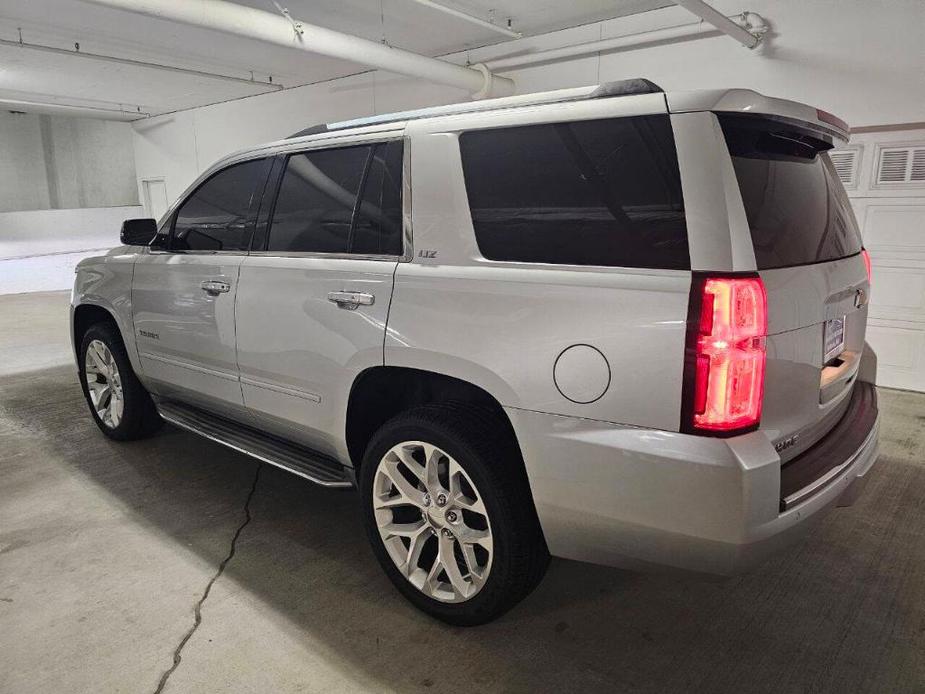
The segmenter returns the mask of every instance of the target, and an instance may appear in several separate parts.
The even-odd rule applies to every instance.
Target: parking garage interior
[[[0,692],[330,692],[334,691],[893,692],[925,692],[925,157],[925,6],[915,1],[791,0],[579,0],[569,3],[397,0],[208,2],[194,22],[177,3],[122,0],[0,0]],[[852,138],[829,153],[853,208],[872,267],[867,342],[876,353],[880,424],[880,459],[856,502],[833,508],[797,543],[746,574],[723,578],[679,571],[634,571],[553,558],[544,581],[524,601],[492,623],[470,628],[446,625],[416,610],[393,589],[369,549],[355,491],[325,488],[172,425],[143,440],[121,443],[103,437],[89,415],[75,365],[69,313],[76,263],[120,245],[120,225],[127,218],[161,219],[194,180],[222,156],[321,124],[491,98],[606,83],[644,77],[668,91],[743,88],[815,106],[848,122]],[[232,22],[240,9],[259,11],[279,35]],[[318,27],[343,37],[325,49]]]

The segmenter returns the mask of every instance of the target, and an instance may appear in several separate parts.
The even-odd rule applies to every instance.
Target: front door
[[[401,207],[402,143],[398,140],[295,153],[287,158],[263,251],[253,251],[241,266],[236,312],[238,356],[245,407],[261,420],[262,427],[336,457],[342,456],[343,424],[351,386],[360,371],[383,364],[383,344],[395,269],[402,252],[402,211]]]
[[[244,411],[236,358],[235,305],[241,264],[247,254],[269,165],[269,160],[256,160],[230,166],[209,177],[181,204],[172,219],[167,251],[151,250],[137,261],[134,273],[132,298],[136,342],[144,375],[154,393],[166,397],[174,397],[222,414],[242,415]]]

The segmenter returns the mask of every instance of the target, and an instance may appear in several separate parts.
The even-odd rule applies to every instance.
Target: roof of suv
[[[663,93],[663,88],[644,78],[635,78],[596,85],[532,93],[523,95],[466,102],[373,116],[313,126],[291,135],[290,139],[345,129],[442,116],[493,110],[523,106],[642,94]]]
[[[595,85],[445,105],[316,125],[293,134],[288,140],[337,131],[450,115],[481,112],[526,106],[659,93],[664,93],[669,112],[676,113],[707,110],[729,112],[768,114],[803,122],[825,131],[839,140],[847,141],[849,134],[848,124],[829,113],[802,103],[770,97],[748,89],[719,89],[672,92],[667,93],[652,81],[642,78],[635,78]]]
[[[460,114],[471,114],[530,106],[610,98],[624,98],[643,95],[663,94],[669,113],[709,111],[768,115],[780,120],[801,123],[826,134],[833,140],[847,142],[849,135],[848,125],[833,115],[806,104],[766,96],[750,89],[721,89],[667,92],[651,81],[641,77],[602,84],[445,105],[317,125],[300,131],[287,138],[250,147],[229,154],[217,161],[205,171],[204,175],[232,161],[280,147],[287,149],[350,132],[361,134],[400,130],[408,121]]]

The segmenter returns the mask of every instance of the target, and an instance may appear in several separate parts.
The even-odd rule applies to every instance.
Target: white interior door
[[[925,392],[925,130],[864,133],[852,136],[853,161],[844,167],[848,190],[872,261],[872,280],[867,339],[878,355],[878,385]]]

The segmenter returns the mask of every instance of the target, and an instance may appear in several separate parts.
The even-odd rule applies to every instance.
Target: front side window
[[[287,160],[270,226],[267,248],[269,252],[342,254],[351,253],[397,255],[401,253],[401,178],[402,142],[392,142],[312,151],[291,155]]]
[[[460,149],[474,232],[481,254],[491,260],[563,264],[678,269],[690,269],[686,224],[675,145],[668,115],[656,115],[538,125],[467,132],[460,135]]]
[[[268,160],[262,159],[233,165],[214,175],[202,184],[181,206],[176,213],[169,249],[179,251],[248,251],[254,220],[267,175]]]

